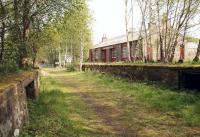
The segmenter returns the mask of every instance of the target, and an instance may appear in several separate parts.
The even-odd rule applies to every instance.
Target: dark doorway
[[[196,90],[200,91],[200,71],[186,71],[182,73],[182,84],[184,88],[192,90]]]
[[[102,62],[106,62],[107,60],[106,61],[107,56],[106,53],[106,49],[104,50],[103,48],[102,53]]]
[[[33,80],[29,85],[25,87],[26,93],[27,98],[33,99],[37,98],[36,97],[35,91],[36,93],[35,89],[34,82]]]

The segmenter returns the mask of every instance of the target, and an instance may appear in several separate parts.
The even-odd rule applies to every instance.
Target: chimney
[[[106,34],[103,34],[102,41],[103,42],[107,40],[107,38]]]

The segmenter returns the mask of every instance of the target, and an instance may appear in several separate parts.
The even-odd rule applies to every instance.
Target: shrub
[[[3,74],[12,73],[20,71],[19,70],[19,69],[18,65],[14,63],[8,63],[10,62],[3,64],[0,65],[0,73]]]
[[[68,64],[67,67],[66,67],[68,72],[73,72],[77,70],[76,65],[74,64]]]

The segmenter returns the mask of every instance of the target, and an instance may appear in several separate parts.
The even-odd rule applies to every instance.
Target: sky
[[[101,41],[103,34],[106,34],[107,38],[111,38],[117,36],[125,34],[125,9],[124,0],[93,0],[89,1],[89,7],[92,13],[93,19],[92,28],[93,26],[93,43],[96,44]],[[139,17],[140,19],[139,10],[137,7],[134,7],[134,16],[136,20],[134,22],[134,27],[138,27],[137,26],[139,23],[138,22]],[[134,28],[132,27],[132,23],[128,23],[131,25],[129,28]]]

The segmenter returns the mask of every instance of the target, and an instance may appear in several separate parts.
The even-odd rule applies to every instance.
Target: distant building
[[[198,44],[198,43],[193,42],[189,42],[186,44],[185,51],[185,60],[186,60],[190,61],[194,59],[197,52]]]
[[[95,45],[94,49],[90,49],[89,56],[90,62],[112,62],[127,61],[127,42],[126,35],[122,35],[114,38],[109,39],[104,35],[101,42]],[[145,46],[143,36],[144,38],[144,33],[142,34],[141,35],[139,31],[135,32],[130,32],[129,34],[129,38],[131,55],[131,59],[135,61],[140,60],[148,60],[159,61],[160,59],[160,52],[158,44],[158,33],[156,32],[152,33],[152,48]],[[196,43],[186,42],[184,48],[181,47],[181,41],[180,39],[176,48],[175,53],[174,60],[177,61],[181,58],[185,59],[186,60],[192,60],[195,56],[196,50],[197,52],[197,47],[198,43]],[[158,30],[155,28],[154,26],[155,30]]]
[[[65,63],[72,63],[72,56],[68,55],[64,55],[64,59]]]

